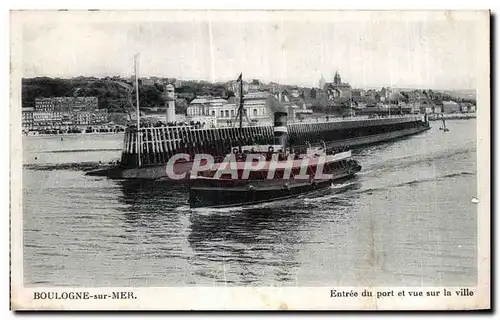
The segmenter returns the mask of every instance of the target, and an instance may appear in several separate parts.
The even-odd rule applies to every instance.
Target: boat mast
[[[139,54],[135,54],[134,57],[134,67],[136,99],[136,109],[137,131],[137,139],[136,143],[137,147],[138,167],[142,166],[141,165],[141,158],[140,153],[141,155],[140,145],[141,141],[140,132],[140,120],[139,99],[139,93],[138,78],[137,65],[137,61],[139,57]]]
[[[239,126],[240,130],[242,129],[242,125],[243,109],[243,87],[242,72],[239,77],[240,85],[240,98],[239,115]]]

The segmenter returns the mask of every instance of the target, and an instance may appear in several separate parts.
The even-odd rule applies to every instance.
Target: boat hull
[[[189,203],[191,208],[221,208],[241,206],[252,205],[291,198],[303,194],[309,193],[330,187],[333,182],[349,179],[353,177],[354,173],[339,176],[333,180],[325,180],[303,183],[299,183],[285,187],[284,183],[281,187],[259,188],[255,188],[254,190],[233,188],[212,188],[194,187],[189,189]]]

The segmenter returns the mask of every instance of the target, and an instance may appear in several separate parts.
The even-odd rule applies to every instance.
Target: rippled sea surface
[[[36,164],[25,168],[23,173],[24,279],[26,286],[331,286],[390,286],[475,285],[477,276],[476,259],[476,230],[477,208],[470,200],[476,196],[476,120],[448,121],[449,133],[438,130],[439,124],[435,121],[431,130],[405,139],[357,150],[355,157],[363,166],[362,172],[353,180],[318,193],[252,207],[213,210],[205,209],[189,210],[186,187],[171,184],[118,181],[100,177],[89,177],[77,168],[62,170],[45,166],[38,168]],[[80,139],[70,138],[55,142],[58,138],[27,137],[24,141],[24,163],[38,163],[33,160],[36,153],[41,163],[113,160],[119,158],[119,151],[108,150],[121,146],[121,136],[96,137],[93,143],[82,147]],[[76,152],[77,148],[101,150]],[[61,149],[61,143],[67,152],[51,152]]]

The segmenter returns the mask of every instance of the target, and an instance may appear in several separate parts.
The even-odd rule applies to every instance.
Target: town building
[[[244,96],[244,109],[250,121],[259,122],[265,119],[265,120],[269,119],[269,115],[266,106],[269,93],[265,92],[251,92]]]
[[[162,78],[155,76],[151,76],[149,77],[139,78],[139,81],[140,79],[142,85],[153,86],[156,84],[161,85],[165,85],[168,83],[172,83],[174,82],[169,82],[169,79],[167,78]]]
[[[453,101],[443,101],[442,103],[441,112],[444,113],[457,113],[461,112],[461,108],[459,104]]]
[[[317,99],[318,97],[318,89],[314,88],[312,88],[310,92],[310,97],[313,99]]]
[[[203,116],[216,116],[216,111],[226,111],[220,108],[228,103],[228,101],[220,97],[204,96],[199,96],[192,100],[187,109],[186,113],[188,117]]]
[[[377,101],[381,100],[380,99],[380,93],[373,89],[370,89],[365,92],[365,97],[367,97],[372,100]]]
[[[320,79],[318,83],[320,89],[324,89],[326,82],[325,78],[324,78],[323,74],[322,74]]]
[[[155,82],[155,80],[150,78],[140,78],[142,85],[150,86],[154,86]]]
[[[238,101],[229,101],[220,97],[204,96],[200,96],[192,100],[186,111],[188,121],[204,123],[214,123],[214,119],[217,126],[226,126],[235,125],[237,121],[238,105]],[[251,92],[244,95],[243,104],[243,110],[244,114],[243,119],[244,123],[252,122],[250,123],[269,122],[269,117],[266,106],[267,98],[269,94],[266,92]]]
[[[460,108],[461,112],[466,113],[471,112],[476,112],[475,105],[469,102],[463,102],[461,103],[460,104]]]
[[[49,127],[54,128],[67,127],[77,125],[95,125],[108,123],[108,111],[105,109],[98,109],[98,101],[97,97],[53,97],[51,98],[35,98],[35,108],[23,108],[23,128],[28,130]]]
[[[364,97],[365,95],[365,90],[361,89],[352,89],[351,92],[351,96],[354,97]]]
[[[36,108],[33,114],[33,128],[48,127],[57,127],[61,126],[62,122],[62,116],[58,113],[46,111],[37,111]]]
[[[98,101],[97,97],[54,97],[50,98],[35,98],[35,111],[60,112],[67,112],[75,110],[88,111],[94,110],[98,108]]]
[[[383,101],[381,102],[387,101],[390,97],[390,96],[393,92],[394,91],[390,88],[388,87],[383,87],[380,91],[380,101]]]
[[[32,129],[33,125],[33,114],[34,108],[32,107],[24,107],[26,108],[22,108],[22,129],[24,130],[28,130]]]
[[[258,79],[254,79],[250,82],[249,87],[249,91],[253,92],[261,90],[261,84],[259,80]]]
[[[301,93],[299,89],[297,88],[293,88],[290,90],[290,94],[293,98],[297,98],[299,97]]]
[[[350,98],[351,96],[351,86],[350,84],[346,82],[342,82],[342,80],[339,72],[337,70],[334,76],[334,81],[331,83],[327,83],[325,84],[324,89],[327,94],[329,100],[332,100],[340,98]]]
[[[420,108],[420,113],[425,113],[429,114],[433,113],[433,108],[429,106],[426,105],[422,105]]]
[[[313,114],[313,112],[312,110],[307,108],[305,103],[301,105],[303,106],[302,107],[294,106],[288,111],[290,115],[291,112],[293,117],[294,118],[298,117],[296,118],[302,119]]]
[[[225,83],[225,85],[226,89],[231,91],[236,94],[239,94],[240,88],[240,82],[236,80],[232,80]],[[243,92],[246,93],[249,91],[250,85],[248,82],[243,81]]]
[[[269,92],[273,93],[274,94],[282,90],[282,86],[279,84],[275,82],[270,82],[267,86]]]

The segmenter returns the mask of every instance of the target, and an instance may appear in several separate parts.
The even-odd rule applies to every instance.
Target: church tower
[[[319,88],[322,90],[324,89],[326,82],[325,78],[324,78],[322,74],[321,77],[318,84],[319,84]]]
[[[334,77],[334,84],[336,85],[340,85],[341,83],[341,77],[338,70],[337,70]]]

